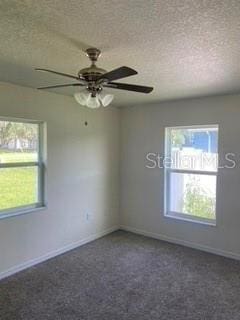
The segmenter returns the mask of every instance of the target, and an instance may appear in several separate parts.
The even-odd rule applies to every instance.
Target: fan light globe
[[[104,107],[108,106],[113,100],[114,99],[114,95],[110,94],[103,95],[102,92],[100,95],[99,93],[99,98],[101,102]]]
[[[90,108],[95,109],[100,107],[100,102],[98,98],[96,97],[90,97],[87,102],[86,106]]]
[[[80,93],[75,93],[74,96],[75,100],[80,104],[84,106],[86,106],[90,97],[90,93],[78,92]]]
[[[86,90],[84,91],[75,93],[74,96],[75,100],[80,104],[89,108],[94,109],[98,108],[102,105],[104,107],[108,106],[113,100],[114,99],[114,95],[110,94],[99,93],[94,97],[91,92],[90,92]]]

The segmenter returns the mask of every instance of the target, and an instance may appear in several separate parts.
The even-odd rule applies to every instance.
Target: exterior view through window
[[[43,153],[42,136],[43,124],[38,122],[32,122],[13,120],[9,120],[0,118],[0,217],[14,213],[15,214],[22,211],[43,206],[43,172],[44,168],[42,151]]]
[[[202,126],[182,127],[166,128],[165,143],[165,215],[181,219],[197,221],[215,224],[216,216],[216,186],[218,167],[218,125],[212,125],[210,126]]]

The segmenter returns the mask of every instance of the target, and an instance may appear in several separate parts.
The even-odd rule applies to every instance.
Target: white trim
[[[22,123],[27,123],[40,124],[45,122],[42,120],[31,119],[21,118],[16,117],[0,116],[0,121],[19,122]]]
[[[120,228],[122,230],[131,232],[137,234],[160,240],[165,241],[171,243],[180,245],[203,251],[221,256],[228,258],[231,258],[236,260],[240,260],[240,254],[223,250],[195,243],[184,240],[171,237],[161,234],[151,232],[131,227],[123,225],[121,225]]]
[[[169,213],[164,213],[164,217],[167,218],[175,219],[183,221],[185,221],[207,225],[215,227],[217,226],[216,221],[216,219],[211,219],[203,218],[196,216],[186,214],[177,212],[167,212]]]
[[[119,226],[113,226],[113,227],[89,236],[86,238],[76,242],[70,244],[63,247],[59,249],[57,249],[46,254],[35,259],[29,260],[21,264],[12,267],[5,271],[0,272],[0,280],[1,280],[12,275],[16,273],[24,270],[28,268],[55,257],[62,254],[79,247],[90,242],[102,237],[115,231],[119,230]]]
[[[167,168],[167,171],[168,169],[170,173],[180,173],[184,174],[201,175],[211,175],[215,176],[217,175],[217,171],[208,171],[189,169],[183,169],[171,168]]]
[[[206,125],[198,124],[200,125],[196,124],[195,125],[177,126],[179,125],[173,126],[169,126],[164,128],[167,129],[171,129],[169,130],[178,129],[200,129],[198,128],[203,129],[201,128],[206,129],[213,129],[211,128],[219,129],[219,124],[204,124]]]
[[[39,166],[41,165],[37,162],[18,162],[16,163],[11,162],[7,163],[0,163],[0,168],[11,168],[26,167]]]
[[[47,207],[46,205],[36,204],[34,205],[25,206],[21,207],[18,207],[14,209],[10,209],[8,210],[2,211],[3,213],[2,214],[0,210],[0,220],[2,219],[14,217],[30,213],[35,212],[42,211],[46,209],[47,209]]]

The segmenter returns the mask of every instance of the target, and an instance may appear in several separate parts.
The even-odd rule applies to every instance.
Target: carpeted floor
[[[122,320],[128,319],[133,320],[240,320],[240,262],[151,239],[121,231],[119,231],[65,254],[17,274],[0,282],[0,320]]]

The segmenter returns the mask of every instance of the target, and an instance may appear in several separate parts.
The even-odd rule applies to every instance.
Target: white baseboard
[[[208,246],[201,245],[196,243],[194,243],[180,239],[169,237],[161,234],[149,232],[144,230],[138,229],[132,227],[121,225],[120,228],[122,230],[131,232],[137,234],[160,240],[161,240],[172,243],[181,245],[195,249],[218,255],[237,260],[240,260],[240,254],[235,253],[222,250],[213,248]]]
[[[156,239],[161,240],[172,243],[177,244],[207,252],[230,258],[237,260],[240,260],[240,255],[235,253],[217,249],[207,246],[199,245],[199,244],[175,238],[169,237],[164,235],[143,230],[127,226],[121,225],[123,226],[115,226],[108,229],[104,231],[90,236],[77,242],[71,244],[64,247],[48,253],[35,259],[30,260],[24,263],[20,264],[0,273],[0,280],[1,280],[23,270],[55,257],[69,251],[102,237],[115,231],[120,229],[126,231]]]
[[[0,280],[1,280],[23,270],[50,259],[67,252],[76,248],[83,245],[102,237],[117,230],[119,230],[119,226],[115,226],[101,232],[97,233],[90,236],[77,242],[68,245],[62,248],[53,251],[46,254],[35,259],[30,260],[16,266],[12,267],[9,269],[0,273]]]

